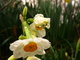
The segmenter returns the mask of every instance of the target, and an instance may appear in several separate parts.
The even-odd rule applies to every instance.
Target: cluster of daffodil
[[[25,6],[26,2],[27,2],[30,7],[32,5],[33,9],[35,5],[37,8],[38,6],[38,0],[21,0]]]
[[[38,7],[38,4],[39,0],[21,0],[24,5],[27,3],[29,4],[27,5],[34,7],[32,8],[37,7]],[[59,5],[60,1],[62,1],[63,4],[64,2],[67,3],[71,0],[57,0],[59,2],[57,2]],[[54,4],[55,2],[55,0],[40,0],[44,2],[47,1],[52,1],[50,2]]]
[[[31,24],[28,24],[28,22],[32,21],[28,19],[26,19],[27,12],[27,8],[26,6],[23,10],[23,12],[24,13],[20,14],[20,19],[22,23],[23,35],[19,36],[19,40],[14,41],[16,42],[11,43],[9,48],[10,48],[11,51],[13,51],[13,55],[7,59],[10,60],[15,60],[19,58],[28,58],[25,60],[42,60],[38,58],[34,55],[42,55],[46,53],[45,50],[46,49],[47,49],[51,46],[51,42],[50,44],[49,40],[42,38],[43,37],[46,35],[46,31],[45,28],[49,29],[50,27],[50,18],[46,18],[41,14],[36,14],[34,18],[31,20],[33,20]]]

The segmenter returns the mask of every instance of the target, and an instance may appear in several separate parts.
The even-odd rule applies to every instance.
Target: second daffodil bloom
[[[39,37],[44,37],[46,34],[46,32],[44,28],[45,28],[49,29],[50,27],[50,18],[46,18],[41,14],[37,14],[36,16],[35,14],[34,21],[30,26],[30,30],[36,32],[36,35]]]
[[[34,38],[32,39],[31,37],[30,39],[20,40],[18,40],[10,44],[10,50],[14,52],[13,53],[14,57],[19,58],[23,57],[24,58],[28,56],[32,56],[37,55],[35,54],[41,55],[45,54],[45,51],[44,50],[49,48],[50,47],[50,43],[47,39],[39,38]]]
[[[28,57],[26,60],[40,60],[42,59],[38,59],[40,58],[33,56]]]

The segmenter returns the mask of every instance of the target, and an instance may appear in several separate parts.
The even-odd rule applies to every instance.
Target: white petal
[[[38,55],[42,55],[46,53],[43,48],[39,45],[38,44],[38,48],[36,52]]]
[[[33,41],[36,42],[39,48],[39,50],[46,49],[48,49],[51,45],[51,44],[47,39],[39,38],[34,38]]]
[[[24,53],[22,53],[22,57],[25,58],[28,56],[33,56],[37,54],[33,52],[26,52],[23,50]]]
[[[36,55],[35,51],[33,52],[27,52],[28,56],[32,56]]]
[[[46,18],[48,22],[48,23],[46,27],[48,30],[50,27],[50,18]]]
[[[17,51],[13,51],[13,53],[14,57],[19,58],[23,57],[21,56],[23,52],[24,53],[22,50],[23,49],[21,49]]]
[[[37,43],[38,49],[37,48],[36,53],[40,55],[45,54],[45,53],[44,49],[48,49],[49,48],[51,44],[50,43],[47,39],[39,38],[34,38],[34,40],[33,41]]]
[[[30,23],[30,27],[29,25],[31,31],[34,30],[32,31],[37,30],[35,28],[35,24],[33,22],[31,25]]]
[[[34,19],[34,24],[38,25],[42,24],[45,20],[44,21],[44,17],[38,17]]]
[[[34,52],[27,52],[22,49],[24,48],[20,49],[17,51],[16,49],[13,53],[13,55],[17,58],[22,58],[20,57],[26,58],[28,56],[32,56],[37,54]]]
[[[39,37],[43,37],[47,34],[46,33],[45,29],[41,29],[43,30],[37,30],[37,36]]]
[[[23,4],[25,5],[26,4],[26,0],[22,0]]]
[[[10,47],[10,50],[14,51],[22,42],[22,40],[18,40],[16,41],[12,43],[11,42],[9,49]]]
[[[37,43],[41,42],[40,38],[35,37],[33,40],[33,41]]]
[[[44,39],[40,38],[41,42],[37,44],[41,46],[41,48],[46,49],[48,49],[51,45],[51,43],[46,39]]]
[[[34,18],[34,19],[38,17],[44,17],[43,14],[36,14]]]
[[[38,51],[38,53],[36,54],[41,55],[46,54],[46,53],[43,49],[42,51]]]

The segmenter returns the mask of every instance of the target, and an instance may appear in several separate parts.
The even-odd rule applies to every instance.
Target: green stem
[[[23,60],[26,60],[26,58],[23,58]]]
[[[79,39],[76,46],[75,58],[75,60],[76,60],[78,52],[79,52],[80,43],[80,39]]]
[[[25,20],[24,22],[22,22],[23,29],[23,33],[26,35],[27,39],[31,37],[30,31],[27,23],[26,22]]]
[[[65,42],[70,46],[72,54],[71,55],[71,59],[73,59],[73,56],[74,50],[72,46],[69,41],[63,38],[63,37],[61,38],[65,40],[63,41],[67,41]]]

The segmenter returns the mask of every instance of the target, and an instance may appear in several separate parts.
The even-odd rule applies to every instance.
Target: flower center
[[[28,52],[32,52],[36,50],[38,48],[36,43],[34,42],[30,42],[30,43],[24,46],[24,51]]]
[[[40,26],[39,26],[34,27],[38,30],[40,30],[44,28]]]

